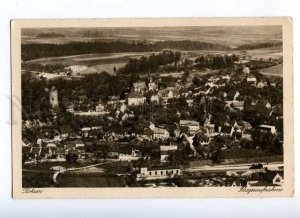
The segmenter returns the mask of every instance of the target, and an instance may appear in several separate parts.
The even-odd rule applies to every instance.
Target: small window
[[[150,177],[151,176],[151,172],[149,172]]]
[[[179,174],[179,170],[176,170],[176,173]]]
[[[157,175],[157,171],[155,171],[155,175]]]
[[[171,170],[171,174],[173,174],[173,170]]]
[[[163,171],[161,171],[161,175],[163,175]]]

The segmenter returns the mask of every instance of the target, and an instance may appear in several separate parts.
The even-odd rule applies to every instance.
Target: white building
[[[186,126],[190,128],[188,129],[192,132],[197,132],[195,131],[199,130],[200,126],[199,128],[199,122],[192,120],[180,120],[180,126]]]
[[[103,105],[100,103],[96,106],[95,111],[98,112],[103,112],[105,109],[104,105]]]
[[[179,167],[166,167],[162,166],[160,167],[153,167],[148,169],[147,167],[142,167],[140,168],[140,172],[141,173],[137,174],[137,179],[138,181],[145,180],[150,180],[163,179],[174,178],[175,176],[179,176],[181,175],[181,171]]]
[[[258,128],[259,130],[271,132],[273,134],[277,133],[276,132],[276,127],[275,126],[267,125],[260,125]]]
[[[156,128],[152,131],[154,131],[153,134],[153,138],[157,140],[161,139],[162,140],[168,139],[169,137],[169,133],[166,129],[162,128]]]
[[[257,80],[255,76],[251,75],[249,76],[248,76],[246,80],[248,84],[249,83],[256,84]]]
[[[145,82],[135,82],[137,83],[133,83],[133,91],[135,92],[139,92],[143,93],[146,89],[147,88]]]
[[[249,74],[250,72],[250,71],[249,67],[244,67],[242,71],[243,71],[244,74]]]
[[[127,101],[128,99],[128,105],[131,106],[141,105],[144,104],[146,98],[144,97],[143,96],[141,93],[135,92],[131,92],[128,96]]]

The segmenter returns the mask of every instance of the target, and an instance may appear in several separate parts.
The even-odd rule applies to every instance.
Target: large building
[[[141,105],[144,104],[145,100],[145,96],[144,98],[143,95],[141,93],[137,92],[132,92],[128,95],[127,102],[128,100],[128,105],[131,106]]]
[[[140,168],[140,172],[141,173],[137,174],[137,179],[138,181],[145,180],[150,180],[163,179],[174,178],[175,176],[179,176],[181,175],[181,171],[179,167],[171,167],[162,166],[158,167],[150,167],[152,168],[142,167]]]

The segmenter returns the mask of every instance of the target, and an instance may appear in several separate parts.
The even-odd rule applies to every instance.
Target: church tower
[[[53,110],[56,110],[58,107],[58,93],[57,89],[53,86],[50,91],[49,100],[50,98],[50,103],[52,107]]]

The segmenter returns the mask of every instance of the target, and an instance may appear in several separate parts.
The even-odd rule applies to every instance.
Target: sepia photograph
[[[192,197],[253,197],[292,196],[294,191],[293,140],[292,44],[292,21],[288,18],[208,18],[61,20],[15,20],[11,22],[12,52],[12,122],[13,198],[107,198]]]

